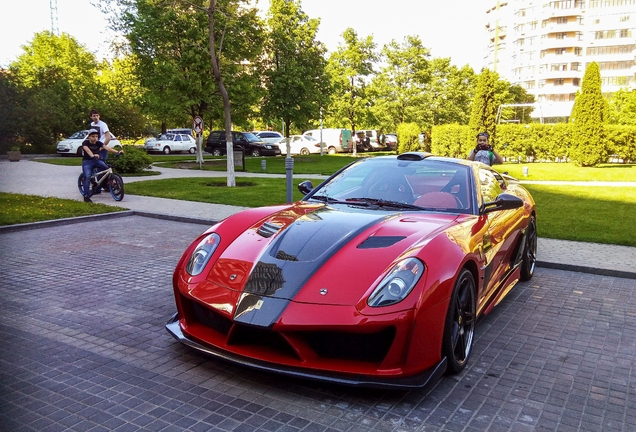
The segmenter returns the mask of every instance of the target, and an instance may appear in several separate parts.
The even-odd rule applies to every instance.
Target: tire
[[[260,157],[261,155],[261,153],[259,149],[253,149],[250,154],[252,155],[250,156],[256,157]]]
[[[76,154],[77,156],[82,157],[83,155],[83,149],[81,145],[77,150]]]
[[[171,152],[170,147],[166,146],[162,150],[165,155],[169,155]]]
[[[78,178],[78,187],[79,191],[82,196],[85,196],[84,192],[84,188],[83,183],[84,177],[83,173],[81,173]],[[91,194],[87,195],[90,197],[92,195],[92,191],[91,190]]]
[[[196,150],[196,148],[195,147],[191,147],[189,150],[189,154],[195,154]]]
[[[332,155],[335,154],[336,154],[336,150],[335,147],[329,147],[328,150],[328,154]]]
[[[307,148],[303,148],[300,150],[300,154],[303,155],[309,155],[310,153],[308,149]]]
[[[124,185],[123,180],[119,174],[113,173],[108,180],[108,187],[112,197],[116,201],[122,201],[124,197]]]
[[[523,251],[520,279],[523,281],[529,281],[533,276],[536,264],[537,248],[537,240],[536,219],[534,215],[530,217],[530,219],[526,231],[524,253]]]
[[[444,333],[442,347],[442,354],[447,360],[447,372],[451,374],[456,374],[462,371],[467,363],[472,349],[476,319],[475,283],[471,272],[464,268],[460,273],[455,284],[451,298],[445,322]]]
[[[221,149],[217,148],[214,148],[212,152],[212,155],[215,156],[222,156],[222,152]]]

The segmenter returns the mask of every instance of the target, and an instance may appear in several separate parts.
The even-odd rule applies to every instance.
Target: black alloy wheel
[[[534,273],[536,264],[537,248],[537,240],[536,219],[533,214],[530,218],[526,231],[524,251],[522,257],[521,272],[520,279],[523,281],[527,281],[531,279]]]
[[[447,371],[452,374],[457,374],[463,370],[468,361],[473,346],[476,320],[476,307],[475,294],[476,288],[472,273],[468,270],[464,268],[460,273],[453,290],[446,319],[442,349],[442,355],[447,358]]]

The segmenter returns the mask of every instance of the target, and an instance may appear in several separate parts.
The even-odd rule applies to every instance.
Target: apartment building
[[[580,87],[586,66],[595,60],[600,66],[603,93],[609,95],[621,88],[636,89],[636,0],[560,0],[554,1],[518,0],[496,1],[487,12],[486,29],[488,37],[488,48],[485,65],[499,73],[501,77],[521,86],[534,95],[537,103],[532,116],[544,119],[569,117],[576,92]]]

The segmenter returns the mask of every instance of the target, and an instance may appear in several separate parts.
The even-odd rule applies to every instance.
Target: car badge
[[[322,295],[326,295],[328,292],[329,291],[325,288],[321,288],[319,291],[320,294]]]
[[[230,278],[231,281],[234,281],[237,277],[237,275],[235,274],[231,274],[229,278]]]

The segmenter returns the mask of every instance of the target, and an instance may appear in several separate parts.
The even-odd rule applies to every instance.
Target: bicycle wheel
[[[87,195],[84,194],[84,187],[83,180],[84,182],[84,177],[83,173],[81,173],[78,178],[78,187],[79,191],[82,196],[86,196],[90,197],[92,194],[92,188],[89,194]]]
[[[124,185],[123,180],[119,174],[113,173],[108,180],[108,185],[111,195],[115,201],[119,201],[123,200],[124,196]]]

